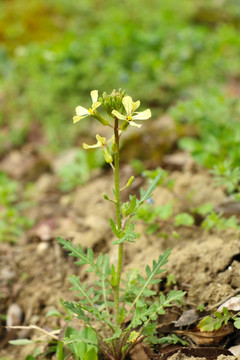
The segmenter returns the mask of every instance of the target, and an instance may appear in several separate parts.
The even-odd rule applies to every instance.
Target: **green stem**
[[[119,165],[120,157],[119,144],[119,140],[118,119],[116,118],[115,117],[114,132],[116,147],[116,151],[114,157],[114,169],[115,169],[114,173],[115,187],[115,200],[116,222],[118,230],[122,229],[121,214],[121,202],[120,197],[119,174]],[[118,245],[118,259],[116,277],[116,285],[114,286],[115,308],[115,315],[116,323],[118,323],[119,313],[119,294],[121,275],[122,271],[123,255],[123,243]]]

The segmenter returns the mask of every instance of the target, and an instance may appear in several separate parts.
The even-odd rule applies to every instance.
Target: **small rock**
[[[12,303],[9,307],[7,311],[7,315],[6,324],[8,326],[15,326],[20,325],[23,319],[23,313],[22,309],[18,304],[14,303]]]
[[[42,254],[43,253],[48,249],[49,245],[47,242],[42,242],[38,244],[37,249],[36,249],[39,254]]]

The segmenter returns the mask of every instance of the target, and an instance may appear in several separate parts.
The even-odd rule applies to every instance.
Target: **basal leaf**
[[[236,317],[238,318],[235,318],[234,322],[234,326],[238,329],[240,329],[240,317]]]
[[[15,340],[11,340],[8,342],[12,345],[21,345],[21,346],[35,343],[35,341],[28,339],[17,339]]]
[[[67,327],[64,341],[68,346],[71,352],[75,355],[76,359],[83,360],[97,360],[98,358],[98,340],[96,334],[96,332],[90,327],[86,327],[81,331],[80,332],[75,329],[71,327]]]

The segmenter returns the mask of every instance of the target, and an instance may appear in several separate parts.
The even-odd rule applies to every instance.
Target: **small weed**
[[[78,150],[78,151],[73,162],[69,163],[63,167],[59,169],[58,174],[60,180],[60,184],[59,186],[61,191],[66,192],[74,190],[76,187],[85,183],[89,180],[92,170],[102,167],[104,163],[104,160],[101,155],[97,152],[90,152],[86,154],[86,152],[82,150]]]
[[[0,242],[2,241],[13,242],[17,241],[18,237],[22,235],[23,231],[29,228],[33,224],[32,220],[27,218],[22,214],[21,207],[22,204],[17,204],[19,199],[19,186],[16,182],[12,180],[4,173],[0,171]]]

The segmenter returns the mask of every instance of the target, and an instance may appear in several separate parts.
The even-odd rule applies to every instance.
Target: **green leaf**
[[[46,314],[45,316],[47,317],[54,316],[59,317],[63,317],[63,316],[58,310],[54,309],[53,310],[49,310]]]
[[[172,204],[171,203],[167,203],[167,204],[157,207],[155,211],[156,211],[156,215],[162,219],[165,220],[169,219],[171,216],[173,211],[172,206]]]
[[[57,343],[56,352],[57,360],[64,360],[65,358],[65,357],[63,349],[63,342],[59,340]]]
[[[117,328],[117,329],[114,333],[112,337],[103,339],[106,343],[110,343],[114,341],[115,340],[120,339],[118,338],[122,335],[122,331],[121,328]]]
[[[135,225],[134,223],[130,223],[130,221],[129,220],[124,230],[123,231],[123,236],[117,240],[113,241],[113,244],[120,244],[124,242],[135,242],[135,238],[136,240],[140,235],[138,233],[134,232]]]
[[[227,323],[231,317],[231,316],[227,308],[223,308],[222,313],[218,311],[217,310],[214,314],[214,317],[208,316],[202,319],[198,325],[198,328],[202,331],[210,332],[215,330],[219,330],[222,326],[223,324],[227,324]]]
[[[205,204],[198,207],[194,209],[194,211],[203,216],[204,216],[213,211],[213,204],[209,202],[207,203],[205,203]]]
[[[133,213],[135,209],[137,200],[136,196],[135,195],[131,197],[130,198],[130,204],[126,211],[125,212],[125,216],[127,216]]]
[[[150,234],[149,235],[154,233],[158,230],[159,226],[159,224],[155,223],[157,224],[152,224],[147,227],[146,230],[146,234]]]
[[[109,221],[110,221],[110,225],[115,236],[119,238],[121,233],[121,232],[122,231],[117,229],[115,224],[112,218],[110,218]]]
[[[159,339],[158,340],[158,344],[164,344],[166,343],[171,344],[175,344],[179,343],[184,346],[188,346],[189,344],[188,342],[183,340],[176,335],[174,334],[171,335],[162,337]]]
[[[86,327],[81,331],[79,332],[75,329],[71,327],[67,327],[64,340],[71,352],[73,353],[77,360],[97,360],[98,358],[98,340],[96,334],[96,332],[90,327]]]
[[[8,342],[12,345],[18,345],[16,346],[20,345],[23,346],[21,345],[26,345],[35,343],[37,342],[29,339],[17,339],[15,340],[11,340]]]
[[[199,304],[197,307],[197,310],[201,312],[205,310],[205,306],[203,304]]]
[[[234,322],[234,326],[238,329],[240,329],[240,317],[236,317],[238,318],[235,318]]]
[[[138,205],[139,206],[145,201],[149,199],[150,198],[152,193],[155,189],[156,188],[159,181],[164,174],[164,171],[162,170],[160,170],[159,173],[152,182],[151,181],[147,189],[148,190],[144,190],[143,188],[141,188],[140,193],[140,199]]]
[[[133,308],[144,292],[147,287],[152,284],[152,280],[155,280],[154,277],[159,274],[165,271],[164,269],[161,269],[162,266],[167,263],[169,255],[170,255],[170,249],[167,249],[164,253],[163,255],[160,255],[157,262],[154,259],[153,263],[152,268],[151,270],[149,266],[146,267],[146,271],[147,277],[145,281],[142,277],[143,281],[144,280],[141,288],[139,288],[138,293],[135,299],[132,304],[130,309],[128,313],[128,315]],[[138,276],[138,280],[142,278]]]
[[[104,262],[106,266],[106,262],[110,260],[108,254],[102,255],[101,253],[97,259],[96,264],[94,261],[94,253],[92,249],[90,248],[87,249],[87,254],[84,253],[83,249],[79,243],[78,248],[74,247],[71,242],[59,237],[58,241],[63,247],[65,249],[70,252],[70,256],[76,257],[77,258],[81,260],[76,261],[76,264],[81,265],[85,265],[85,264],[89,265],[89,269],[85,271],[91,272],[95,272],[97,276],[101,278],[105,278],[110,272],[110,269],[108,273],[103,273],[102,269]]]
[[[81,296],[87,301],[83,302],[86,303],[92,306],[94,306],[94,305],[91,298],[92,288],[90,288],[86,291],[85,292],[86,284],[87,283],[83,283],[81,286],[80,280],[77,276],[73,275],[70,275],[69,277],[69,281],[75,286],[71,289],[74,291],[78,292],[80,296]]]
[[[174,220],[174,224],[175,226],[179,226],[183,225],[186,226],[190,226],[194,224],[194,220],[193,216],[189,215],[191,214],[186,213],[182,212],[184,213],[181,213],[175,216]]]
[[[198,323],[198,328],[202,331],[210,332],[215,330],[215,319],[212,317],[208,316],[206,317],[200,321],[199,325]]]
[[[98,270],[96,266],[93,261],[93,251],[89,247],[87,255],[85,254],[84,253],[83,249],[79,243],[78,248],[75,248],[70,241],[68,241],[63,238],[58,237],[58,241],[63,247],[65,249],[71,253],[69,255],[80,259],[80,261],[75,262],[80,265],[88,264],[94,270]]]

